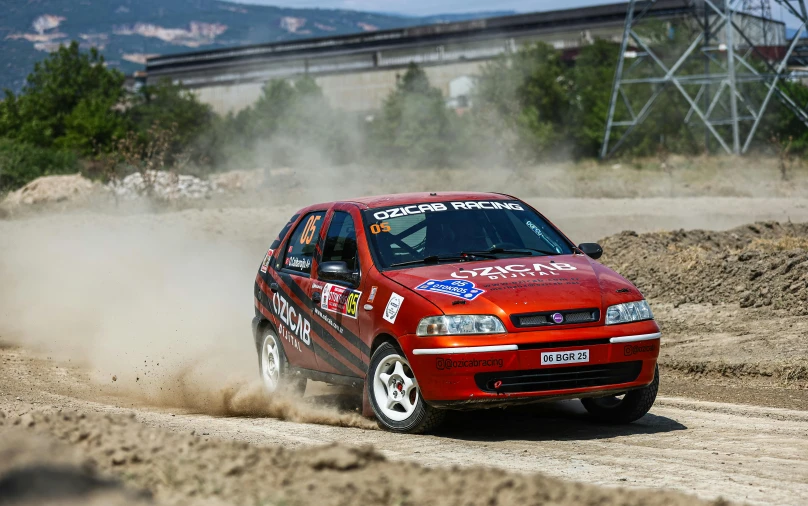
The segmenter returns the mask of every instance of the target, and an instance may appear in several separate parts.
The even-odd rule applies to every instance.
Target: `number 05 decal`
[[[388,222],[383,222],[380,224],[374,224],[370,225],[370,230],[373,235],[378,234],[384,232],[389,232],[391,231],[391,227],[390,227]]]
[[[314,237],[317,223],[321,218],[321,216],[311,216],[308,220],[303,231],[299,240],[300,244],[310,244]]]

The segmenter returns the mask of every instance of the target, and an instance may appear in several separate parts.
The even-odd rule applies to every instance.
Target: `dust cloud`
[[[0,246],[0,340],[34,349],[50,357],[86,367],[102,392],[149,404],[220,415],[269,416],[299,421],[368,427],[373,424],[357,415],[320,405],[265,395],[258,380],[258,363],[250,329],[253,314],[252,285],[263,251],[289,216],[268,214],[253,241],[233,239],[234,233],[224,230],[216,213],[187,212],[166,214],[152,213],[118,216],[75,214],[3,222]]]

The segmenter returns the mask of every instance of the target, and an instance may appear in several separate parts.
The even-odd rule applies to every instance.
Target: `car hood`
[[[427,298],[447,314],[493,314],[503,317],[515,314],[574,309],[605,309],[605,305],[634,300],[641,296],[633,285],[609,269],[583,255],[560,255],[560,256],[504,258],[492,260],[423,266],[384,272],[387,276],[398,283]]]

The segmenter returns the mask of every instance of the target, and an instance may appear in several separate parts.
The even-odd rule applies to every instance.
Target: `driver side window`
[[[335,211],[328,229],[322,256],[322,262],[342,261],[347,264],[349,271],[355,272],[359,272],[357,241],[356,231],[353,219],[349,213],[342,211]]]
[[[325,212],[315,212],[304,217],[298,225],[289,240],[286,251],[282,268],[288,270],[295,271],[304,274],[310,274],[313,257],[325,214]]]

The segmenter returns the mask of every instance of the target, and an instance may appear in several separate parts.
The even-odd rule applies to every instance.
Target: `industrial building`
[[[433,85],[441,89],[451,105],[467,104],[473,78],[487,61],[541,40],[569,54],[598,38],[620,42],[628,4],[613,4],[365,33],[170,55],[148,59],[143,79],[150,82],[166,78],[182,83],[220,113],[240,110],[257,101],[264,83],[272,79],[309,75],[315,78],[332,104],[348,110],[363,111],[376,109],[394,88],[404,68],[412,61],[424,67]],[[765,20],[745,14],[736,14],[744,26],[751,20],[761,27],[756,42],[762,47],[777,48],[786,45],[785,24],[774,20]],[[650,8],[649,15],[660,20],[674,22],[688,16],[696,2],[689,0],[660,0]]]

